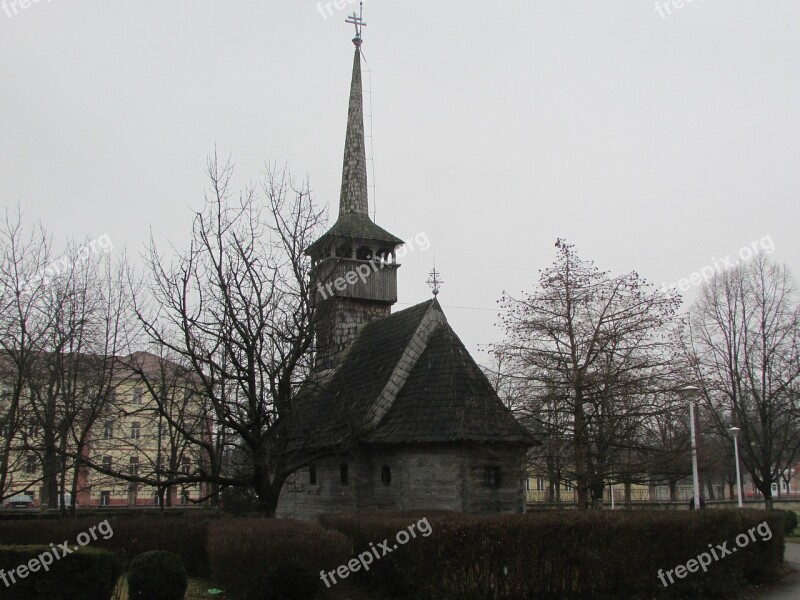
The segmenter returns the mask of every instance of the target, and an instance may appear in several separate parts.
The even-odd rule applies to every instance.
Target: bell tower
[[[338,218],[334,225],[304,251],[312,259],[311,286],[315,293],[316,371],[322,371],[336,366],[364,323],[390,315],[392,304],[397,301],[397,275],[396,248],[404,242],[375,224],[369,217],[367,174],[364,135],[361,63],[361,29],[366,23],[354,13],[346,21],[355,25],[356,34],[352,41],[355,47],[349,102]]]

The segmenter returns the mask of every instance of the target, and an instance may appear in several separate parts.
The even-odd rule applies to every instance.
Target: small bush
[[[0,546],[0,566],[8,585],[0,585],[0,599],[17,600],[24,598],[26,600],[107,600],[111,597],[121,570],[121,564],[111,552],[89,548],[83,548],[55,560],[44,569],[38,557],[48,554],[53,558],[51,546],[28,546]],[[28,572],[22,579],[19,575],[19,568],[23,565],[30,565],[36,559],[39,565],[34,572]]]
[[[131,562],[127,578],[128,584],[128,600],[183,600],[187,587],[187,581],[186,572],[179,555],[169,552],[156,550],[143,553],[135,557]]]
[[[332,569],[352,558],[352,545],[344,534],[295,520],[252,517],[220,520],[209,525],[208,550],[212,580],[232,596],[241,600],[305,600],[313,598],[320,585],[319,571],[324,568]]]

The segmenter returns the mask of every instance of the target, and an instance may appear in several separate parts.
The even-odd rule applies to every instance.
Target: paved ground
[[[781,582],[768,590],[753,596],[753,600],[796,600],[800,599],[800,543],[787,543],[785,547],[785,559],[789,568],[792,572],[781,580]]]

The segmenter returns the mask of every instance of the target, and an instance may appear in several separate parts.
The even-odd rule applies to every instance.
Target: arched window
[[[384,486],[389,486],[391,483],[391,468],[387,465],[383,465],[381,471],[381,481]]]
[[[352,254],[352,247],[348,244],[342,244],[336,247],[336,258],[351,258]]]
[[[360,246],[357,251],[356,258],[359,260],[371,260],[373,257],[373,253],[371,248],[364,246]]]

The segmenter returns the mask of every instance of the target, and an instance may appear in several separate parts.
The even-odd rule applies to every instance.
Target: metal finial
[[[357,16],[354,10],[352,15],[348,16],[345,21],[347,23],[353,24],[355,28],[355,36],[352,41],[357,48],[360,48],[362,41],[361,33],[362,27],[368,25],[363,20],[363,2],[360,2],[359,14]]]
[[[438,295],[441,285],[445,282],[438,277],[442,274],[436,270],[435,263],[434,259],[434,266],[432,270],[429,274],[429,279],[425,282],[432,288],[432,292],[434,296]]]

